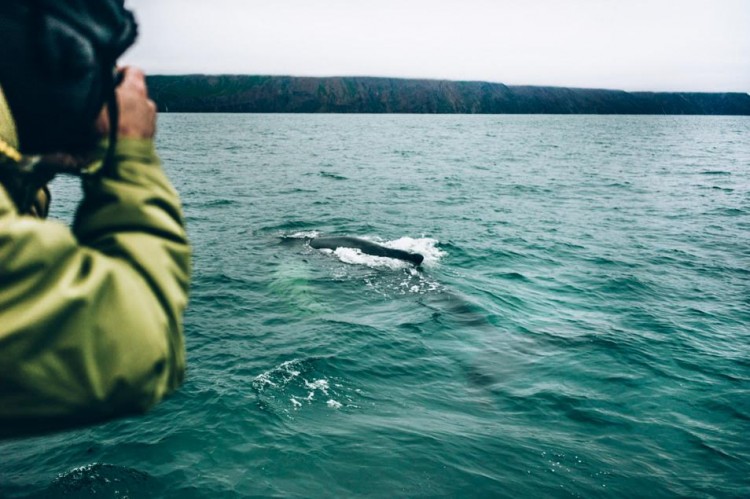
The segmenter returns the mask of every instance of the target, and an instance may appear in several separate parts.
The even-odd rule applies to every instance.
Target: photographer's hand
[[[156,107],[153,101],[149,99],[146,86],[144,73],[140,69],[133,67],[126,67],[121,70],[124,76],[122,82],[116,89],[119,109],[118,138],[151,139],[155,136],[156,124]],[[105,138],[108,134],[110,125],[105,105],[97,120],[96,125],[97,131]]]

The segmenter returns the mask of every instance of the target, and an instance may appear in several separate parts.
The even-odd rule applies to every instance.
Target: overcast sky
[[[139,41],[123,61],[141,66],[151,74],[215,73],[338,76],[346,75],[412,77],[491,81],[504,83],[646,90],[729,91],[750,92],[750,0],[289,0],[127,0],[126,4],[135,11],[142,32]]]

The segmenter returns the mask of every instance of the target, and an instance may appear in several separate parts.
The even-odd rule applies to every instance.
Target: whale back
[[[393,258],[409,262],[415,265],[420,265],[424,259],[423,255],[392,248],[388,248],[373,242],[354,237],[346,236],[338,237],[320,237],[311,239],[309,243],[312,248],[319,249],[329,249],[334,250],[341,247],[358,249],[364,253],[374,256]]]

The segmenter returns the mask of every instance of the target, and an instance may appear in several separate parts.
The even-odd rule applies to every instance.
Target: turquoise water
[[[196,259],[191,304],[185,320],[189,360],[188,381],[180,391],[148,415],[47,437],[0,443],[0,496],[90,497],[407,496],[587,497],[750,496],[750,119],[701,117],[290,115],[162,115],[159,146],[165,166],[182,195]],[[356,235],[427,255],[422,269],[342,250],[332,253],[311,249],[304,238],[317,234]],[[61,179],[54,184],[55,215],[69,220],[79,190],[72,180]]]

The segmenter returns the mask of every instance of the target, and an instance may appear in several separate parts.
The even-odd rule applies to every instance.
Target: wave
[[[335,180],[347,180],[349,179],[345,176],[329,172],[324,171],[320,171],[318,175],[325,178],[329,178]]]
[[[145,472],[130,468],[110,464],[98,463],[93,463],[75,468],[59,475],[45,492],[43,497],[152,497],[162,493],[160,484],[154,477]]]

